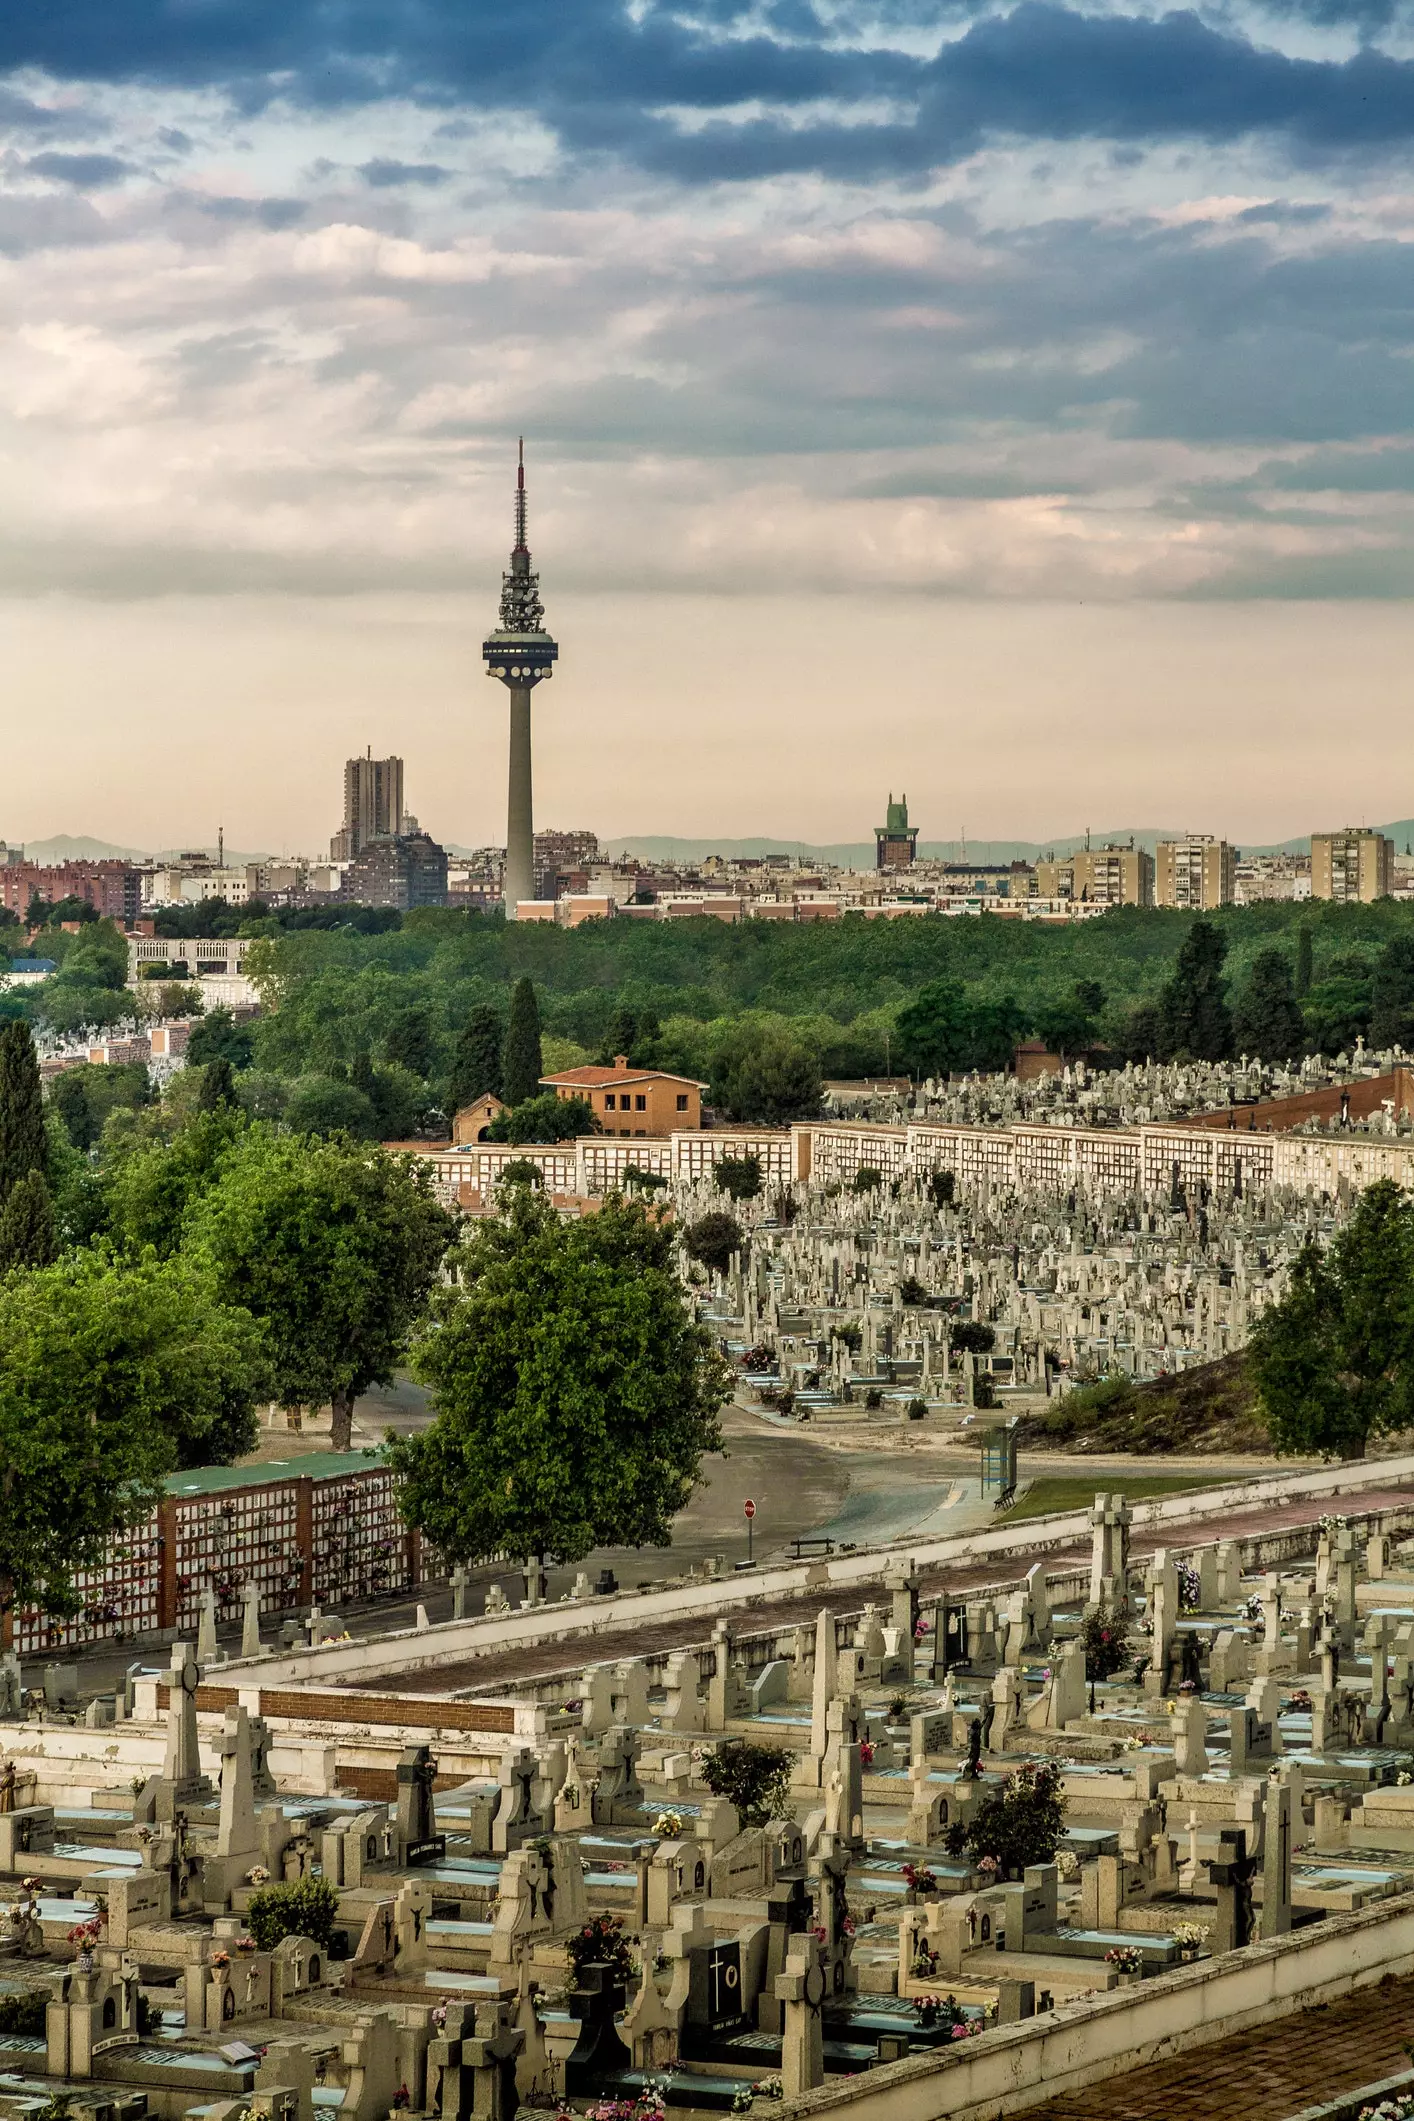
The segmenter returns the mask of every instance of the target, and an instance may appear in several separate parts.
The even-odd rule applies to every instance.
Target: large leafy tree
[[[1390,1181],[1380,1181],[1363,1192],[1351,1217],[1324,1254],[1309,1240],[1295,1260],[1286,1296],[1258,1319],[1250,1340],[1249,1363],[1277,1452],[1364,1457],[1369,1436],[1414,1423],[1414,1203]]]
[[[488,1129],[489,1140],[514,1144],[540,1144],[560,1142],[601,1131],[601,1123],[587,1100],[579,1098],[562,1099],[553,1092],[546,1092],[498,1115]]]
[[[140,1255],[148,1247],[165,1259],[182,1244],[187,1214],[195,1202],[216,1183],[223,1163],[245,1131],[245,1121],[239,1113],[224,1109],[195,1115],[171,1138],[134,1143],[105,1166],[102,1179],[111,1231],[117,1243]]]
[[[711,1091],[714,1102],[733,1120],[775,1126],[818,1115],[823,1089],[818,1057],[810,1047],[777,1025],[746,1022],[730,1030],[717,1047],[712,1064]]]
[[[1222,972],[1227,942],[1213,923],[1199,919],[1193,923],[1180,949],[1174,974],[1162,990],[1159,1003],[1159,1025],[1163,1057],[1210,1061],[1227,1058],[1233,1050],[1233,1029]]]
[[[228,1459],[254,1442],[254,1406],[264,1384],[262,1338],[250,1316],[218,1303],[209,1277],[188,1260],[122,1262],[91,1247],[41,1271],[13,1274],[0,1284],[0,1605],[36,1600],[53,1612],[70,1608],[73,1572],[97,1559],[111,1533],[141,1517],[155,1501],[164,1475],[176,1467]]]
[[[533,981],[524,977],[513,989],[502,1055],[502,1095],[511,1106],[520,1105],[538,1094],[543,1069],[540,1014]]]
[[[210,1266],[223,1300],[249,1310],[266,1328],[275,1397],[282,1405],[332,1405],[334,1449],[350,1448],[353,1402],[374,1383],[387,1383],[425,1303],[454,1230],[451,1216],[432,1197],[430,1176],[413,1160],[346,1137],[299,1138],[256,1125],[234,1144],[215,1185],[191,1208],[186,1225],[191,1251]]]
[[[720,1447],[719,1411],[730,1389],[723,1364],[684,1304],[668,1230],[640,1206],[610,1198],[597,1216],[564,1221],[528,1187],[511,1189],[504,1219],[483,1223],[453,1257],[457,1284],[437,1292],[414,1352],[414,1371],[431,1390],[437,1417],[428,1429],[388,1445],[403,1478],[403,1512],[452,1560],[474,1561],[501,1552],[577,1560],[599,1545],[664,1546],[699,1476],[701,1457]]]
[[[1025,1027],[1025,1015],[1008,995],[996,1000],[970,993],[956,979],[944,978],[928,983],[898,1014],[899,1051],[910,1071],[919,1076],[943,1076],[954,1072],[1002,1069],[1010,1063],[1017,1040]]]
[[[1290,962],[1283,951],[1272,949],[1260,952],[1252,963],[1233,1010],[1233,1034],[1236,1050],[1272,1062],[1287,1061],[1300,1053],[1306,1038],[1305,1021],[1295,993]]]

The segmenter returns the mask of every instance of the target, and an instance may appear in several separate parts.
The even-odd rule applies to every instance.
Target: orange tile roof
[[[539,1078],[542,1084],[593,1088],[611,1085],[640,1083],[651,1080],[687,1083],[704,1090],[707,1084],[664,1070],[647,1068],[621,1069],[610,1066],[587,1065]]]

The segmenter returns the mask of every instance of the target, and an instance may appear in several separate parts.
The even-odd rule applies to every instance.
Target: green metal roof
[[[243,1466],[216,1466],[184,1470],[168,1477],[165,1484],[167,1494],[183,1497],[268,1484],[294,1475],[322,1479],[379,1468],[386,1457],[381,1447],[348,1452],[319,1452]]]

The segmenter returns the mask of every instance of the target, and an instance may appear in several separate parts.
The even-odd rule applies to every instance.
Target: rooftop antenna
[[[518,440],[518,464],[515,509],[515,527],[516,541],[514,551],[519,552],[528,552],[527,537],[526,498],[524,464],[524,449],[523,436]]]
[[[218,869],[224,869],[224,825],[218,825]]]

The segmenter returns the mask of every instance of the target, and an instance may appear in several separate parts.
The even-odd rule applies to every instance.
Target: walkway
[[[1414,2029],[1414,1978],[1391,1980],[1327,2006],[1321,2006],[1219,2042],[1190,2048],[1179,2056],[1026,2110],[1029,2121],[1156,2121],[1192,2116],[1197,2121],[1289,2121],[1304,2110],[1395,2075],[1410,2066],[1405,2044]]]

